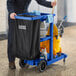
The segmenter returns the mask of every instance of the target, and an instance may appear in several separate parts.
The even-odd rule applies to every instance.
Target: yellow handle
[[[52,10],[52,15],[54,13],[55,7],[55,5]],[[57,1],[55,0],[54,0],[55,2]]]

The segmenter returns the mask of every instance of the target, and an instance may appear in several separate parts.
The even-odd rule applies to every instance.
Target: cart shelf
[[[40,38],[40,42],[42,42],[48,40],[52,38],[51,36],[47,36],[49,37]]]

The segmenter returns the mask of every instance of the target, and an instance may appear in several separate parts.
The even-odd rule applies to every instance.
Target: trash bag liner
[[[13,42],[12,41],[14,48],[13,54],[17,57],[21,59],[31,60],[32,59],[36,59],[40,57],[40,27],[41,21],[39,20],[28,20],[16,19],[15,24],[14,22],[15,27],[13,31],[15,32],[14,35],[15,33],[14,37],[15,35]],[[24,16],[29,17],[27,15]]]

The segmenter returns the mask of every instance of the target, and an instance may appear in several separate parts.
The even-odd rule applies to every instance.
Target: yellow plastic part
[[[61,53],[62,51],[60,43],[60,37],[56,38],[57,35],[58,37],[58,29],[56,25],[54,24],[53,28],[54,26],[53,31],[54,29],[53,34],[53,55],[56,55],[57,53]],[[50,41],[48,39],[47,41],[41,42],[40,43],[40,48],[46,48],[47,53],[51,52],[49,51],[50,45]],[[50,35],[50,28],[48,28],[47,36],[48,35]],[[41,50],[40,49],[40,51],[41,51]]]
[[[58,29],[56,25],[54,23],[53,28],[53,36],[58,35]],[[50,35],[50,27],[49,25],[48,31],[46,35]]]
[[[49,51],[50,45],[48,44],[50,44],[49,41],[50,40],[46,40],[48,41],[40,42],[40,48],[46,48],[47,53],[49,53]],[[42,51],[42,49],[39,50]]]
[[[61,47],[60,42],[60,38],[59,36],[57,40],[56,37],[53,37],[53,54],[56,55],[57,53],[61,53]]]

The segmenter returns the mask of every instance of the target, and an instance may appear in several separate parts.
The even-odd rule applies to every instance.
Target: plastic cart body
[[[46,20],[49,24],[50,22],[50,35],[46,37],[42,38],[40,38],[40,42],[41,42],[45,41],[50,40],[50,49],[49,47],[50,50],[48,54],[47,52],[47,60],[44,58],[45,59],[41,58],[33,60],[24,60],[25,65],[26,64],[38,66],[40,71],[41,71],[41,72],[45,70],[45,67],[54,63],[62,59],[65,61],[65,57],[66,59],[67,55],[63,53],[61,53],[61,56],[56,55],[54,59],[53,52],[53,32],[54,18],[55,14],[39,13],[41,14],[39,15],[34,14],[36,13],[23,13],[23,14],[19,14],[18,16],[15,16],[16,19],[31,20],[38,20],[45,21]],[[30,15],[35,15],[35,17],[25,17],[21,16],[19,15],[24,15],[25,14]]]

